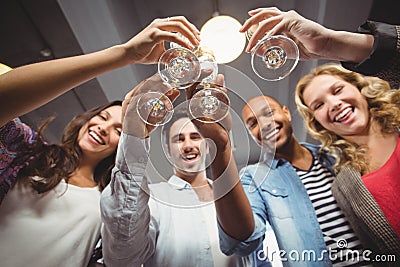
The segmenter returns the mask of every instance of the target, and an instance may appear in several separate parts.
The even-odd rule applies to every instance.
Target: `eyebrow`
[[[170,135],[170,139],[173,140],[173,139],[178,137],[183,134],[179,133],[171,136]]]
[[[108,111],[104,110],[103,110],[99,112],[99,114],[103,113],[107,113],[105,114],[109,117],[111,117],[110,113]]]

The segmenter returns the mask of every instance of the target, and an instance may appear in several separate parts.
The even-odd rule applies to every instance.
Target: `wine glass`
[[[200,63],[203,73],[210,74],[203,79],[199,85],[199,91],[193,95],[189,102],[189,111],[192,117],[205,123],[217,122],[225,118],[228,113],[230,104],[228,96],[224,92],[213,85],[218,73],[218,65],[216,62],[212,51],[205,47],[195,47],[194,53],[197,57]]]
[[[251,56],[251,65],[254,72],[262,79],[270,81],[275,81],[283,79],[293,71],[297,64],[299,59],[299,50],[295,42],[291,39],[284,35],[276,35],[272,36],[264,36],[257,44],[252,51]],[[253,25],[246,33],[246,37],[250,39],[258,25]]]
[[[197,81],[200,76],[201,68],[199,60],[193,52],[183,47],[176,43],[172,42],[170,44],[170,48],[162,54],[158,62],[158,71],[161,77],[166,83],[170,85],[174,88],[180,89],[184,89],[188,87]],[[180,36],[185,39],[187,39],[179,33],[176,33]]]
[[[171,118],[174,112],[173,107],[171,100],[164,94],[173,89],[167,84],[163,80],[159,74],[155,74],[143,83],[137,90],[138,100],[137,99],[136,109],[137,113],[141,120],[147,124],[155,126],[159,126],[164,124],[168,122]]]
[[[144,93],[139,99],[137,105],[137,111],[140,117],[145,123],[156,126],[162,125],[169,121],[174,111],[167,107],[173,107],[171,102],[168,97],[163,93],[167,91],[166,88],[170,89],[174,88],[179,89],[185,89],[197,81],[200,75],[200,63],[193,52],[175,43],[170,42],[170,48],[162,54],[158,62],[158,74],[161,79],[159,84],[157,84],[152,88],[148,88],[148,92]]]
[[[144,94],[139,98],[137,106],[137,111],[140,118],[147,124],[155,126],[159,126],[164,124],[168,122],[171,118],[173,113],[173,109],[169,109],[166,107],[171,106],[172,108],[172,103],[166,95],[162,93],[158,92],[149,92]]]

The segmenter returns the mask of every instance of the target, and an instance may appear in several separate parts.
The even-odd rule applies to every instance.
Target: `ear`
[[[291,121],[291,115],[290,111],[287,106],[283,106],[282,109],[284,113],[287,117],[289,121],[290,123]]]

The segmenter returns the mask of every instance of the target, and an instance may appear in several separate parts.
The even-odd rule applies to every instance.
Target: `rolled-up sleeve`
[[[15,118],[0,128],[0,202],[1,204],[5,196],[15,183],[20,170],[27,165],[27,162],[21,161],[17,162],[13,161],[24,153],[26,153],[27,145],[32,144],[37,141],[37,133],[27,125],[23,123],[19,118]]]
[[[371,76],[376,76],[389,82],[393,88],[400,88],[400,82],[400,25],[392,25],[384,23],[372,21],[368,21],[359,27],[358,32],[366,34],[372,34],[374,37],[374,43],[371,55],[361,63],[342,62],[342,65],[346,68],[356,72]]]
[[[101,211],[104,224],[102,235],[104,260],[107,266],[139,266],[149,258],[154,253],[156,236],[156,230],[151,218],[150,210],[148,205],[149,199],[149,189],[145,171],[148,160],[148,139],[144,140],[122,133],[117,152],[116,165],[112,173],[112,178],[110,183],[103,192],[101,198]]]
[[[256,250],[263,241],[265,233],[266,228],[265,223],[266,212],[264,206],[264,202],[261,197],[258,191],[252,182],[252,178],[250,174],[246,171],[242,170],[240,174],[243,187],[250,202],[253,212],[255,225],[254,230],[251,236],[244,241],[240,241],[233,238],[224,232],[221,226],[218,224],[219,231],[220,245],[221,250],[224,254],[229,255],[235,254],[241,256],[246,256],[250,254]]]

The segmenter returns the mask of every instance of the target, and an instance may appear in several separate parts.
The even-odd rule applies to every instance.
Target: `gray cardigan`
[[[332,192],[338,204],[345,214],[356,234],[362,243],[365,249],[369,249],[373,252],[371,258],[375,255],[396,255],[396,259],[400,261],[400,240],[384,215],[382,211],[373,197],[365,187],[361,179],[361,175],[352,168],[348,166],[343,168],[338,174],[335,179],[332,186]],[[395,266],[395,263],[385,262],[378,266]]]

